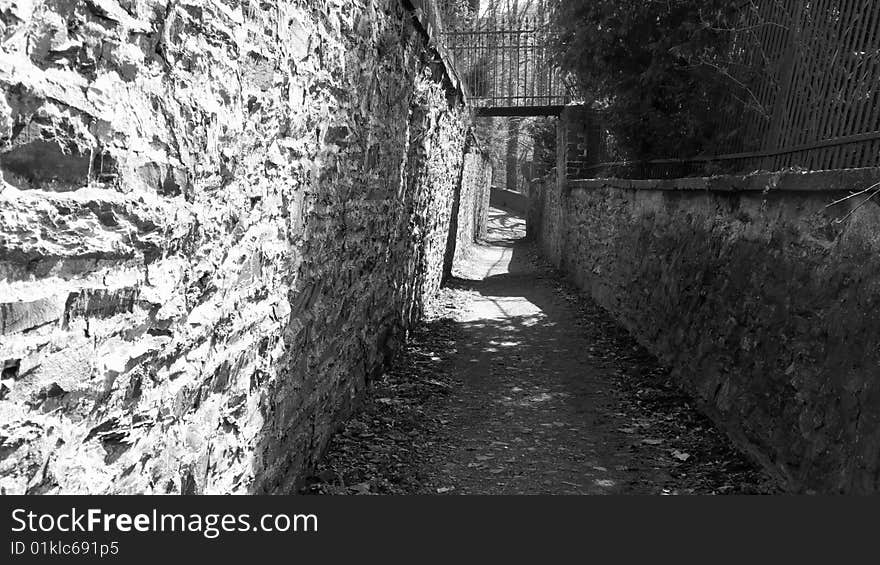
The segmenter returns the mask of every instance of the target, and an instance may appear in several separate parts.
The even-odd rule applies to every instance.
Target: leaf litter
[[[560,420],[540,423],[517,419],[517,411],[506,411],[506,435],[476,438],[477,444],[462,447],[452,407],[459,411],[482,407],[488,399],[461,397],[462,383],[449,371],[461,330],[454,318],[455,312],[467,309],[468,290],[454,286],[443,289],[439,299],[429,306],[427,319],[415,329],[387,372],[370,384],[361,408],[330,441],[326,453],[299,492],[306,494],[506,494],[512,479],[530,481],[542,491],[575,494],[595,491],[533,457],[540,447],[559,440],[560,434],[573,432],[583,423]],[[662,494],[769,494],[781,492],[776,483],[753,462],[737,451],[725,434],[697,410],[691,398],[678,387],[667,370],[589,298],[583,296],[545,263],[542,267],[553,274],[542,276],[544,283],[555,284],[556,293],[579,313],[578,327],[592,341],[591,356],[612,375],[604,386],[615,399],[605,417],[620,422],[608,430],[625,449],[617,453],[610,472],[608,465],[585,465],[584,480],[601,488],[602,492],[632,492]],[[472,454],[469,462],[458,462],[448,456],[455,451]],[[606,477],[586,478],[590,472],[628,478],[621,483]],[[527,391],[521,385],[498,392],[521,394]],[[500,459],[496,452],[512,448],[523,455],[519,458],[509,451]],[[557,445],[556,452],[565,453],[569,446]],[[550,396],[531,396],[545,401]]]

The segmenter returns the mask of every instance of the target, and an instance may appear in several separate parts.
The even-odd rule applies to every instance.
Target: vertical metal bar
[[[518,30],[515,35],[516,39],[515,50],[514,49],[515,57],[514,86],[514,91],[517,97],[519,97],[520,93],[522,80],[521,79],[521,53],[522,31]],[[516,104],[521,105],[522,99],[517,98]]]
[[[505,56],[504,75],[506,78],[506,86],[504,94],[505,100],[509,102],[511,96],[512,84],[512,77],[511,73],[512,61],[512,53],[511,48],[513,43],[509,28],[509,21],[505,21],[505,29],[504,33],[505,43]]]
[[[496,23],[493,16],[491,24],[492,30],[491,40],[493,53],[492,58],[491,74],[492,72],[492,97],[497,93],[497,76],[499,65],[498,57],[499,55],[499,51],[497,47],[498,36],[494,33],[496,30]]]

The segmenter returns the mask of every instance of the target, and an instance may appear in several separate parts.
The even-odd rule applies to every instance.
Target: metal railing
[[[724,137],[717,155],[663,159],[631,163],[617,161],[609,162],[600,147],[593,148],[590,168],[598,175],[612,174],[658,178],[727,172],[797,168],[820,170],[880,166],[880,2],[873,0],[750,0],[743,3],[733,33],[733,43],[724,72],[732,85],[726,99],[718,101],[719,109],[728,111],[717,132]]]
[[[495,111],[512,115],[519,108],[524,116],[533,113],[553,113],[571,101],[570,89],[563,79],[562,73],[554,63],[551,48],[551,27],[547,17],[523,17],[511,21],[492,18],[477,18],[472,21],[469,28],[444,33],[444,42],[466,86],[472,105],[488,115]]]

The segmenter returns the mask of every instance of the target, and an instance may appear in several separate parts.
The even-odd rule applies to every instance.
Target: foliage
[[[571,75],[587,98],[597,106],[606,110],[607,125],[624,158],[685,157],[711,152],[725,142],[718,127],[726,113],[739,111],[736,107],[718,107],[725,91],[735,87],[726,72],[725,59],[730,50],[732,35],[731,29],[737,3],[729,0],[564,0],[559,3],[555,18],[559,33],[557,44],[558,56],[563,69]]]

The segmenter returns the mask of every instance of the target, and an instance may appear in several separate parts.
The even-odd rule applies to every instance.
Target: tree
[[[558,3],[554,20],[559,33],[556,44],[560,66],[574,78],[588,100],[604,111],[606,123],[623,158],[687,157],[710,152],[723,145],[725,134],[718,127],[727,114],[741,110],[719,104],[726,92],[735,87],[724,73],[733,35],[730,24],[736,16],[736,3],[729,0],[565,0]]]

